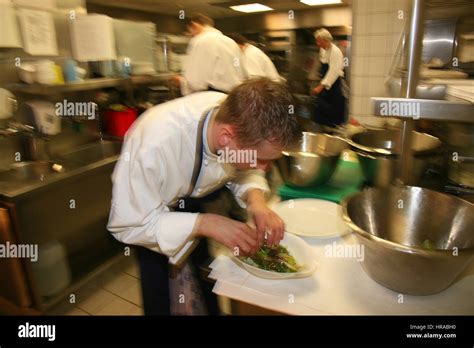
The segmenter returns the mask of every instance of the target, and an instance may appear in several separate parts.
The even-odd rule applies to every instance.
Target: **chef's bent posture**
[[[263,174],[273,160],[279,157],[282,149],[295,141],[297,134],[297,123],[294,115],[288,112],[293,100],[285,85],[263,78],[248,81],[233,89],[229,95],[211,91],[197,93],[161,104],[145,112],[136,122],[126,135],[120,159],[113,173],[113,196],[108,228],[119,241],[138,246],[137,251],[140,265],[145,314],[170,314],[170,297],[172,307],[191,303],[191,314],[198,313],[199,301],[191,300],[169,290],[169,264],[185,264],[182,271],[193,262],[192,270],[184,283],[203,299],[205,313],[216,314],[218,310],[211,286],[196,276],[196,264],[202,261],[202,255],[207,255],[205,238],[211,238],[240,255],[251,254],[257,251],[261,243],[278,244],[284,233],[284,222],[266,206],[265,197],[269,190]],[[241,207],[246,208],[256,227],[215,214],[178,211],[185,197],[199,198],[205,196],[225,185],[230,189]],[[236,154],[241,153],[256,154],[255,160],[249,160],[252,156],[231,157],[232,153]],[[199,240],[199,245],[192,251]]]
[[[343,93],[342,79],[344,75],[343,68],[343,55],[341,51],[332,41],[332,35],[325,29],[320,29],[315,32],[316,43],[320,48],[320,59],[321,63],[320,72],[322,79],[319,85],[312,90],[312,94],[318,96],[316,115],[316,121],[321,124],[332,126],[338,125],[344,123],[345,119],[345,104],[346,100]]]
[[[199,13],[188,21],[188,30],[193,36],[189,43],[186,57],[183,62],[183,74],[174,76],[171,80],[175,85],[179,86],[183,95],[199,91],[212,90],[227,93],[234,87],[241,83],[245,77],[241,65],[239,48],[235,42],[213,27],[214,23],[212,19]]]

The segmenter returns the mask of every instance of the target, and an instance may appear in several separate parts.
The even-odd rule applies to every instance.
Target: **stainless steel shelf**
[[[167,74],[146,75],[140,76],[132,76],[128,78],[98,78],[83,80],[85,81],[71,82],[60,85],[48,85],[34,84],[30,85],[21,83],[12,84],[5,87],[14,93],[16,92],[34,95],[46,95],[84,91],[93,90],[111,87],[125,87],[132,88],[135,86],[165,83],[173,74]]]
[[[89,79],[82,81],[68,83],[60,85],[48,85],[34,84],[30,85],[21,83],[13,84],[6,87],[11,91],[28,94],[41,95],[45,95],[92,90],[123,85],[127,85],[130,79],[126,78],[97,78],[93,79]]]
[[[464,100],[455,98],[451,98],[447,100],[415,99],[401,98],[376,97],[371,99],[372,101],[373,115],[383,117],[393,117],[402,119],[447,121],[452,122],[457,122],[474,123],[474,104]]]

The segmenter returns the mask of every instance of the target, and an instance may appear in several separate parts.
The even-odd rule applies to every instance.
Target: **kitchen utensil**
[[[342,203],[344,220],[354,232],[357,239],[364,247],[364,259],[362,265],[366,273],[377,282],[397,292],[415,295],[427,295],[437,293],[449,287],[474,259],[474,205],[456,197],[419,187],[401,186],[393,186],[385,188],[369,188],[346,199]]]
[[[308,132],[302,132],[302,138],[298,145],[286,151],[282,152],[283,156],[277,161],[277,165],[285,182],[291,185],[299,187],[310,187],[323,184],[329,180],[336,169],[340,153],[348,147],[344,140],[338,137],[325,134],[316,134]]]
[[[347,140],[353,150],[357,153],[358,159],[365,177],[368,184],[382,187],[387,186],[393,183],[396,177],[400,146],[399,142],[400,138],[400,132],[395,130],[370,130],[359,133],[353,135]],[[424,133],[413,132],[412,148],[413,154],[413,168],[408,184],[419,184],[423,175],[430,164],[434,156],[432,156],[441,145],[440,139]]]
[[[346,226],[341,218],[341,208],[338,204],[324,200],[314,199],[293,199],[295,200],[283,201],[272,207],[272,210],[283,219],[287,232],[302,236],[324,238],[337,237],[342,236],[350,232],[350,229]]]
[[[286,232],[284,238],[280,243],[287,248],[289,252],[295,259],[298,265],[303,266],[300,271],[293,273],[281,273],[264,270],[244,262],[237,257],[233,257],[233,260],[240,266],[245,269],[250,273],[260,278],[273,279],[292,279],[308,277],[312,275],[316,269],[317,265],[314,254],[310,246],[301,238]]]

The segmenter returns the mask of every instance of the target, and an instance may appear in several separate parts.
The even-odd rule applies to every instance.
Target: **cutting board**
[[[300,198],[313,198],[331,201],[339,204],[347,196],[359,191],[363,184],[364,180],[363,175],[358,162],[351,161],[347,161],[340,159],[336,170],[331,179],[325,184],[320,186],[308,188],[299,188],[284,184],[278,188],[278,193],[282,200],[286,200]]]

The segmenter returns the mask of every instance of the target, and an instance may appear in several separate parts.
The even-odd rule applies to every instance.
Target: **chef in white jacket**
[[[329,126],[336,126],[345,123],[345,109],[346,99],[343,92],[344,61],[344,57],[341,51],[333,42],[333,38],[329,31],[323,28],[318,30],[314,34],[316,44],[320,49],[319,58],[321,63],[320,68],[321,81],[318,86],[314,87],[311,93],[318,97],[315,113],[317,123]]]
[[[189,19],[188,30],[193,37],[188,46],[187,54],[183,62],[183,70],[182,75],[176,75],[171,80],[173,84],[180,87],[182,95],[185,95],[199,91],[213,90],[227,93],[234,87],[241,83],[244,79],[244,75],[240,60],[240,52],[236,43],[231,39],[212,26],[215,24],[212,19],[202,14],[198,14]]]
[[[283,82],[285,79],[280,76],[272,61],[270,59],[264,52],[255,46],[249,43],[247,39],[243,35],[236,33],[228,35],[238,44],[242,52],[242,64],[246,78],[266,77],[275,81],[279,82],[279,81]]]
[[[124,243],[137,246],[140,267],[145,310],[145,314],[169,314],[168,263],[180,262],[192,249],[195,241],[204,238],[212,238],[240,255],[254,253],[264,241],[268,244],[278,244],[283,237],[284,229],[283,221],[265,205],[265,196],[269,190],[263,174],[273,160],[279,157],[282,149],[297,139],[297,123],[294,114],[287,113],[293,101],[285,85],[265,79],[254,79],[241,84],[228,95],[210,91],[197,93],[158,105],[142,114],[127,133],[121,155],[113,174],[113,196],[108,228],[115,238]],[[172,207],[179,206],[182,196],[203,197],[225,185],[230,189],[241,207],[246,208],[255,223],[255,230],[246,224],[218,215],[175,211]]]

